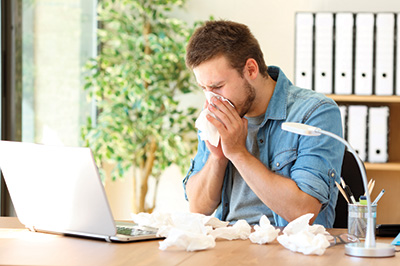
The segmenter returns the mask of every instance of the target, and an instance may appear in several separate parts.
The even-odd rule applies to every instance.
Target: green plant
[[[147,185],[150,177],[155,178],[157,185],[160,173],[173,163],[187,168],[196,144],[194,123],[196,112],[195,108],[182,109],[179,104],[179,96],[193,91],[195,87],[192,75],[185,65],[184,59],[186,43],[193,29],[180,20],[169,17],[169,10],[182,7],[186,0],[101,0],[98,7],[98,18],[100,25],[98,32],[100,47],[98,56],[86,64],[87,73],[85,87],[91,99],[95,99],[98,112],[95,122],[90,117],[81,131],[86,146],[91,148],[100,171],[104,162],[112,162],[115,166],[113,172],[113,179],[126,176],[129,170],[133,169],[134,193],[133,212],[151,212],[154,207],[155,199],[153,199],[153,206],[145,206],[145,198],[148,190]]]

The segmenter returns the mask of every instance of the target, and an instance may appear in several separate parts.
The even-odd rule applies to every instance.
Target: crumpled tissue
[[[174,246],[185,249],[189,251],[203,250],[215,247],[215,237],[212,231],[223,229],[228,226],[229,222],[224,222],[214,217],[195,213],[165,213],[155,212],[151,214],[145,213],[133,214],[131,215],[134,222],[142,226],[149,226],[158,228],[157,235],[165,237],[167,238],[161,242],[159,247],[162,251],[169,247]],[[240,224],[238,225],[235,227],[238,232],[236,232],[236,238],[240,238],[247,233],[241,233],[242,227],[239,228]],[[218,237],[225,238],[226,233],[221,231]],[[246,228],[245,223],[250,229],[250,227],[245,220],[241,225]],[[229,235],[229,239],[233,236]]]
[[[277,237],[280,231],[280,229],[276,229],[275,227],[271,225],[269,219],[264,215],[260,218],[259,225],[254,225],[254,232],[250,234],[249,238],[251,242],[256,243],[261,245],[262,244],[269,243],[275,240]]]
[[[299,252],[308,255],[322,255],[330,244],[327,238],[328,234],[322,225],[309,225],[310,220],[314,214],[310,213],[302,216],[294,220],[285,227],[283,231],[283,234],[277,237],[278,242],[288,249],[295,252]]]
[[[229,240],[238,239],[244,239],[242,240],[248,239],[251,232],[251,227],[247,222],[246,220],[239,220],[233,225],[234,226],[217,228],[209,233],[215,238],[220,238]]]
[[[168,213],[154,212],[150,214],[148,213],[131,214],[132,220],[140,226],[148,226],[158,228],[158,235],[165,237],[168,237],[169,231],[173,228],[178,228],[186,231],[198,233],[207,233],[214,228],[226,227],[230,223],[228,222],[221,221],[215,217],[210,216],[206,216],[202,214],[194,213]]]
[[[186,251],[191,251],[202,250],[211,248],[215,247],[216,243],[214,237],[210,235],[200,233],[196,233],[176,228],[171,228],[168,233],[168,237],[163,241],[159,243],[159,250],[165,250],[171,246],[175,246],[188,250]]]
[[[199,135],[200,135],[201,140],[208,140],[210,144],[216,147],[218,146],[219,141],[220,137],[219,133],[214,125],[209,122],[206,117],[208,113],[214,117],[215,117],[206,107],[200,114],[195,123],[196,129],[197,127],[200,131]],[[223,101],[227,101],[232,107],[234,107],[232,103],[227,99],[220,95],[214,93],[210,91],[205,91],[205,95],[208,102],[211,103],[211,101],[212,97],[216,97],[223,100]]]

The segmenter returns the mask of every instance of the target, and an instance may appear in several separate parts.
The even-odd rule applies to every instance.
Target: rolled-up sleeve
[[[290,176],[296,183],[301,190],[314,197],[322,203],[324,209],[328,204],[333,194],[332,192],[335,188],[335,181],[339,181],[340,177],[338,174],[341,170],[342,160],[344,152],[344,145],[337,140],[325,135],[318,136],[299,136],[297,158],[291,170]],[[301,123],[311,125],[333,133],[342,137],[342,128],[340,112],[336,104],[329,101],[323,101],[308,112]]]
[[[207,160],[210,153],[206,146],[204,141],[202,141],[199,136],[198,139],[198,150],[196,155],[194,159],[191,160],[191,162],[190,167],[185,176],[183,180],[183,185],[185,197],[186,200],[188,200],[186,190],[186,186],[189,179],[203,168]]]

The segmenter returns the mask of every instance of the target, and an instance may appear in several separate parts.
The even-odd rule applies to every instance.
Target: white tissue
[[[218,218],[210,216],[205,216],[203,219],[204,225],[207,226],[211,226],[213,228],[218,228],[227,227],[229,223],[230,222],[224,221],[220,221]]]
[[[206,107],[200,114],[195,123],[196,129],[197,127],[200,131],[199,135],[200,135],[201,140],[208,140],[210,144],[216,147],[218,146],[219,141],[220,137],[219,133],[214,125],[211,124],[206,117],[208,113],[214,117],[215,117]],[[211,101],[212,97],[216,97],[223,100],[223,101],[227,101],[232,107],[234,107],[230,101],[222,96],[209,91],[205,91],[205,95],[208,102],[211,103]]]
[[[261,245],[262,244],[269,243],[275,240],[277,237],[280,231],[280,229],[275,229],[275,227],[271,225],[269,219],[264,215],[260,218],[259,225],[254,225],[254,232],[250,234],[249,238],[251,242],[256,243]]]
[[[159,249],[164,250],[171,246],[175,246],[188,250],[186,251],[191,251],[202,250],[215,247],[215,240],[212,236],[204,234],[199,233],[195,233],[183,230],[176,228],[172,228],[169,232],[168,237],[163,241],[159,243]]]
[[[131,214],[133,221],[138,224],[142,226],[148,226],[158,228],[158,232],[157,233],[159,236],[168,237],[170,231],[174,228],[178,228],[184,231],[200,234],[206,234],[212,229],[212,225],[206,224],[214,217],[206,216],[201,214],[195,213],[165,213],[155,212],[151,214],[147,213]],[[223,226],[220,223],[219,226]]]
[[[322,255],[330,244],[328,240],[326,235],[330,235],[326,231],[324,227],[320,225],[314,225],[310,226],[309,221],[314,215],[310,213],[311,214],[306,214],[296,219],[290,223],[285,227],[283,231],[283,235],[277,237],[278,242],[288,249],[295,252],[299,252],[308,255]]]
[[[157,212],[153,212],[152,214],[148,213],[145,213],[141,212],[143,213],[133,214],[132,212],[131,216],[133,221],[140,226],[148,226],[156,228],[160,228],[163,226],[167,226],[172,224],[172,220],[171,219],[170,214],[161,213]]]
[[[229,223],[221,221],[215,217],[207,216],[201,214],[191,213],[163,213],[155,212],[151,214],[146,213],[132,214],[132,218],[134,222],[140,225],[154,227],[158,228],[157,235],[165,237],[167,238],[161,242],[159,247],[162,251],[169,247],[174,246],[190,251],[202,250],[212,248],[215,246],[215,239],[219,238],[231,240],[236,239],[248,239],[251,232],[251,226],[244,220],[240,220],[232,226],[227,227]]]
[[[229,240],[238,239],[244,239],[242,240],[248,239],[249,236],[251,232],[251,227],[247,222],[246,220],[238,220],[233,226],[229,227],[217,228],[209,233],[211,235],[216,238],[220,238]]]
[[[190,251],[202,250],[214,247],[215,245],[215,237],[210,234],[213,230],[213,228],[219,228],[226,227],[230,222],[223,222],[216,218],[195,213],[165,213],[155,212],[151,214],[146,213],[132,214],[132,218],[134,222],[140,225],[154,227],[158,228],[157,235],[166,237],[165,241],[160,242],[160,249],[164,250],[169,247],[174,246]]]
[[[298,233],[302,231],[307,230],[310,225],[309,224],[310,219],[315,215],[311,213],[309,213],[299,217],[291,222],[284,228],[283,233],[289,235],[297,234]]]

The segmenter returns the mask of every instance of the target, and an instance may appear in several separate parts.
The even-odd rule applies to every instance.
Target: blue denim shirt
[[[297,122],[315,126],[338,135],[342,137],[342,126],[339,108],[333,100],[311,90],[299,88],[293,85],[278,67],[270,66],[267,71],[273,79],[277,81],[273,95],[270,101],[258,134],[258,142],[260,154],[260,161],[270,170],[280,175],[291,178],[301,190],[319,200],[322,207],[314,223],[323,225],[328,228],[332,227],[335,217],[335,209],[338,193],[335,182],[340,182],[340,175],[344,149],[344,145],[332,138],[324,135],[318,136],[303,136],[281,130],[282,122]],[[221,220],[225,220],[229,210],[229,203],[231,195],[230,190],[232,186],[231,172],[233,166],[229,161],[225,174],[220,203],[214,215]],[[201,170],[205,164],[210,153],[204,141],[199,140],[198,151],[183,182],[185,191],[187,180]],[[273,215],[276,226],[284,226],[289,223],[274,212]]]

